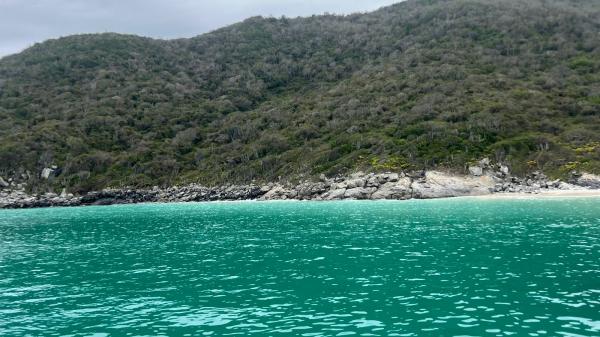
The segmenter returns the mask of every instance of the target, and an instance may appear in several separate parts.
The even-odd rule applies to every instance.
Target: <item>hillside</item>
[[[64,186],[78,193],[110,186],[148,186],[195,182],[211,185],[230,182],[269,181],[342,173],[357,169],[372,171],[393,171],[441,167],[462,172],[468,163],[486,156],[509,165],[516,174],[540,169],[555,177],[576,169],[600,174],[600,1],[536,0],[527,1],[507,0],[411,0],[370,13],[345,16],[319,16],[292,19],[254,18],[198,37],[165,41],[118,34],[77,35],[44,42],[0,61],[0,177],[20,177],[29,170],[29,186],[35,189]],[[48,182],[38,177],[42,168],[57,165],[57,176]]]

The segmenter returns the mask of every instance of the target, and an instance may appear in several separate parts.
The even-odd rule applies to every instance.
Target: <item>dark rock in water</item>
[[[92,192],[80,198],[79,201],[81,205],[98,205],[121,204],[151,202],[155,202],[159,200],[157,199],[158,191],[148,190],[134,190],[128,189],[126,190],[110,189],[97,192]]]

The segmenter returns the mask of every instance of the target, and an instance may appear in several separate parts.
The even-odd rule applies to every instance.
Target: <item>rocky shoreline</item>
[[[600,189],[600,176],[574,172],[569,182],[550,180],[541,172],[535,172],[525,177],[513,177],[506,166],[490,164],[489,160],[485,159],[469,168],[469,175],[458,175],[436,171],[430,171],[391,173],[368,173],[358,172],[345,177],[328,178],[322,175],[318,181],[307,181],[294,185],[275,183],[263,185],[234,185],[211,187],[194,184],[166,188],[138,189],[123,188],[119,189],[107,189],[80,196],[69,194],[64,190],[61,194],[47,193],[39,195],[29,195],[21,188],[4,187],[0,192],[0,208],[24,208],[122,204],[157,202],[190,202],[252,200],[375,200],[390,199],[397,200],[446,198],[450,197],[490,195],[497,193],[539,193],[556,190],[579,190]]]

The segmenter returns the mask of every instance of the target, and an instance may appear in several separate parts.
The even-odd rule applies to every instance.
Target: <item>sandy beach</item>
[[[496,193],[488,195],[476,196],[476,198],[491,199],[531,199],[554,198],[567,198],[590,197],[600,197],[600,190],[555,190],[543,191],[539,193]]]

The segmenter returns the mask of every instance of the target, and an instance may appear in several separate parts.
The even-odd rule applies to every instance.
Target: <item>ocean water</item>
[[[458,336],[600,336],[600,198],[533,200],[487,200],[463,198],[446,200],[361,202],[253,202],[139,205],[0,211],[0,336]]]

